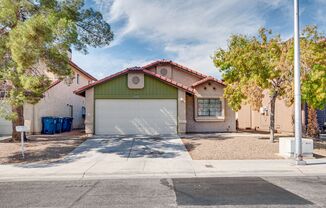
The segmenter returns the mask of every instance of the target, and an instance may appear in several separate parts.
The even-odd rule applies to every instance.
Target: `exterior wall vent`
[[[144,74],[142,73],[128,73],[128,88],[131,89],[140,89],[144,88]]]
[[[157,71],[156,73],[160,75],[171,79],[172,75],[172,71],[171,66],[159,66],[157,67]]]

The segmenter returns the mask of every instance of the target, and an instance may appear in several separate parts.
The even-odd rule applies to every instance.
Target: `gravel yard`
[[[73,131],[71,132],[54,135],[34,135],[28,137],[29,141],[25,143],[25,159],[22,158],[21,154],[20,143],[13,143],[6,140],[0,141],[0,164],[21,163],[39,162],[40,163],[49,162],[53,162],[60,159],[69,153],[84,141],[86,140],[86,136],[78,131]]]
[[[226,134],[222,136],[206,137],[195,137],[182,138],[182,140],[190,154],[193,160],[242,160],[265,159],[284,159],[277,155],[279,142],[277,141],[274,143],[269,143],[269,139],[268,135],[257,136],[238,136],[234,135],[228,136]],[[326,142],[320,142],[316,147],[314,153],[316,158],[326,157]]]

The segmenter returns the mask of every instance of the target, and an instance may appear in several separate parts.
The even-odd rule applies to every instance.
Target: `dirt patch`
[[[249,136],[224,136],[218,137],[220,136],[201,138],[203,137],[183,138],[182,139],[193,160],[243,160],[266,159],[284,159],[277,155],[279,150],[279,144],[277,139],[274,143],[270,143],[269,140],[268,135],[263,135],[259,137]],[[321,158],[326,157],[326,141],[314,141],[314,158]]]
[[[273,143],[269,143],[268,138],[236,137],[216,137],[214,138],[194,138],[182,139],[185,145],[191,156],[195,160],[240,160],[263,159],[281,159],[283,158],[277,155],[278,151],[278,142]]]
[[[28,142],[25,143],[25,159],[22,158],[21,152],[21,148],[20,143],[13,143],[8,140],[0,141],[0,164],[20,163],[41,162],[39,163],[48,162],[54,162],[62,158],[69,153],[88,138],[83,134],[77,131],[67,133],[54,135],[34,135],[28,137]]]

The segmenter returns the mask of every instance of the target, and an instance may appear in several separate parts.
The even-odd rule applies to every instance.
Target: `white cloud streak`
[[[120,27],[115,30],[115,41],[111,44],[117,47],[125,38],[132,37],[136,37],[153,44],[158,44],[164,49],[166,53],[172,53],[176,54],[175,61],[190,67],[193,67],[205,73],[217,76],[217,71],[214,67],[211,58],[210,58],[218,47],[225,47],[229,36],[236,33],[255,34],[259,27],[266,25],[263,16],[267,9],[281,8],[286,9],[292,6],[289,1],[279,0],[221,0],[217,1],[207,0],[189,0],[185,1],[173,0],[163,0],[94,0],[110,24],[115,24],[119,23]],[[114,65],[121,65],[125,60],[114,59]],[[101,60],[96,62],[101,65]],[[142,60],[137,63],[143,62],[147,60]],[[109,58],[105,57],[106,61]]]

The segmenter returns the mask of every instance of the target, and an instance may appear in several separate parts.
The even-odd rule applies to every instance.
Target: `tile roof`
[[[80,67],[70,60],[69,61],[69,65],[71,66],[78,71],[90,79],[94,81],[97,81],[97,79],[82,69]],[[48,90],[60,83],[63,80],[58,80],[60,79],[53,81],[50,85],[47,90]]]
[[[150,71],[145,69],[142,67],[132,67],[111,75],[102,79],[85,86],[78,89],[73,92],[78,95],[82,95],[85,91],[99,84],[103,83],[112,79],[118,76],[134,71],[138,71],[143,73],[154,77],[159,79],[164,82],[168,84],[176,87],[185,90],[185,91],[193,94],[194,93],[194,89],[190,87],[188,87],[182,84],[165,77]]]
[[[208,76],[203,74],[197,71],[184,66],[174,62],[170,60],[161,59],[163,60],[159,60],[151,63],[144,66],[142,67],[146,69],[147,69],[154,66],[161,64],[170,64],[177,67],[178,68],[182,70],[192,74],[200,78],[204,78]]]
[[[134,67],[128,68],[104,78],[87,85],[80,88],[74,91],[75,94],[80,95],[84,95],[84,92],[92,87],[110,80],[118,76],[131,72],[137,71],[155,77],[168,84],[182,89],[194,95],[195,91],[194,87],[204,83],[208,81],[213,81],[222,85],[225,86],[225,84],[221,81],[210,76],[205,75],[188,68],[178,64],[169,60],[158,60],[142,67]],[[160,64],[170,64],[179,68],[180,69],[190,73],[202,79],[195,83],[193,83],[191,87],[186,86],[181,83],[175,81],[163,76],[162,76],[147,69]]]
[[[188,92],[193,94],[194,93],[194,89],[190,87],[188,87],[182,84],[168,78],[155,73],[145,69],[142,71],[146,73],[144,74],[148,74],[154,77],[161,79],[163,81],[167,82],[167,83],[175,86],[176,87],[181,88]]]
[[[207,77],[198,81],[193,84],[192,83],[192,87],[194,87],[204,83],[208,81],[213,81],[218,83],[224,86],[226,85],[220,80],[213,78],[215,77],[207,76]]]

